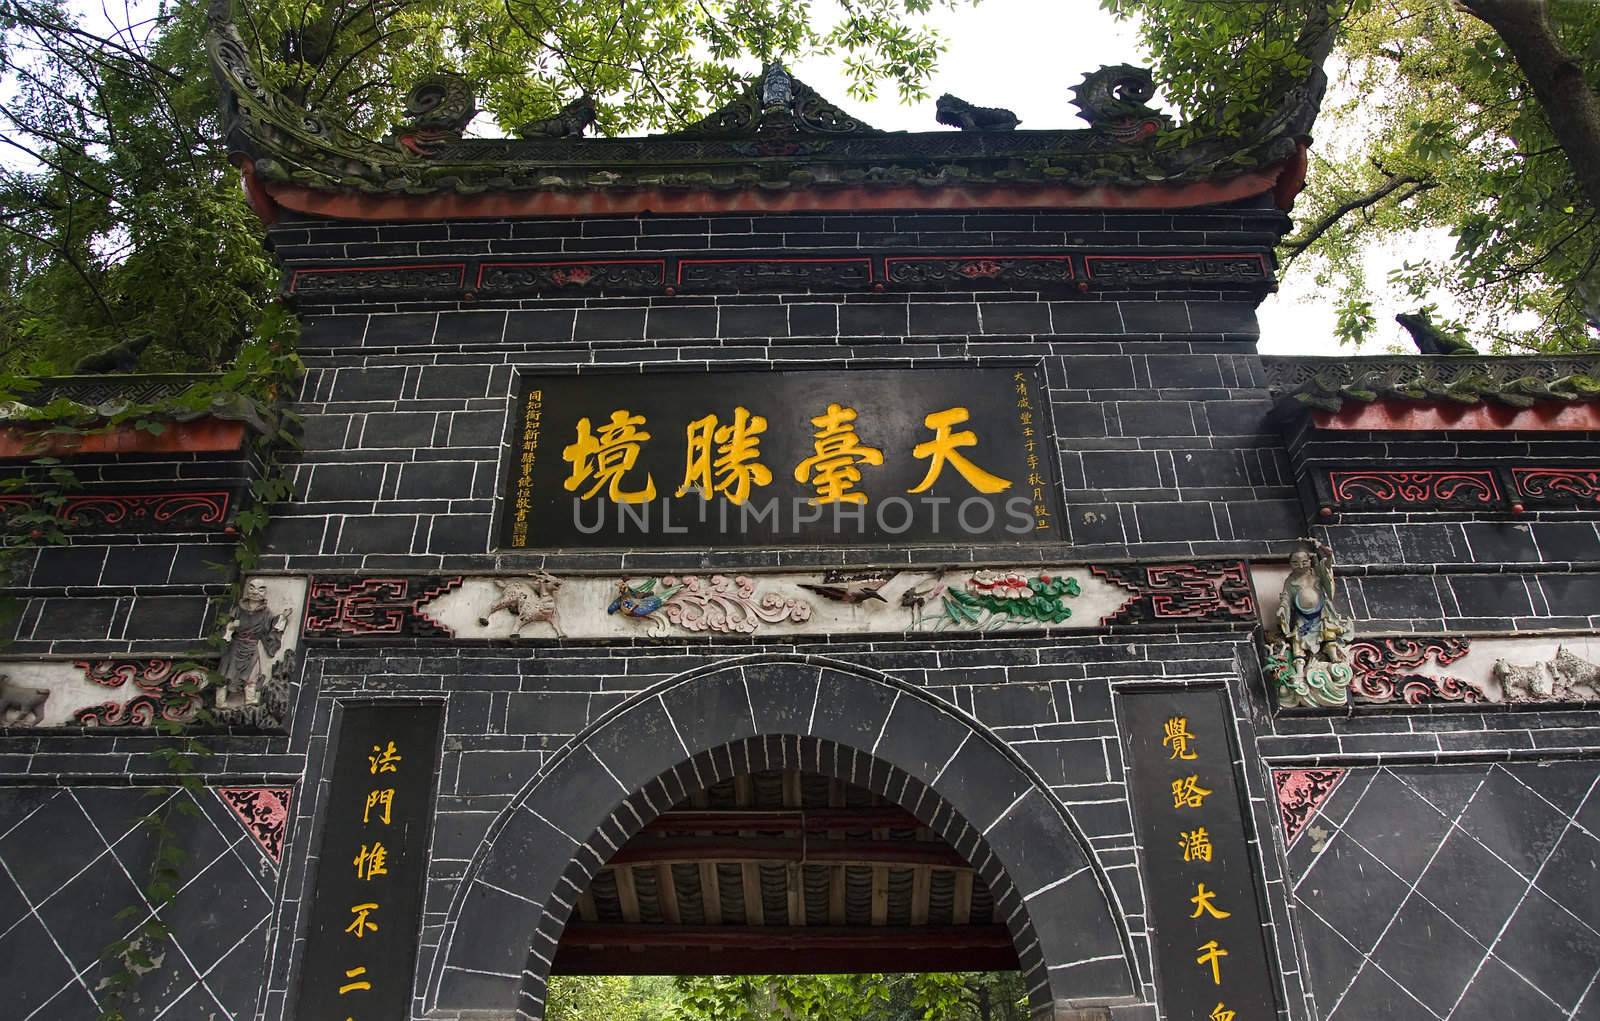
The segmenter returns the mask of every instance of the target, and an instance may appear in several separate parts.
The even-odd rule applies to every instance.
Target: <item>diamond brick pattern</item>
[[[1600,762],[1578,760],[1525,764],[1370,767],[1352,770],[1316,817],[1317,828],[1290,851],[1291,877],[1318,1018],[1328,1021],[1399,1017],[1453,1021],[1571,1021],[1600,1017],[1600,819]]]
[[[32,788],[0,788],[0,949],[8,974],[5,1016],[16,1021],[94,1021],[103,1007],[100,985],[108,973],[101,951],[149,918],[150,904],[141,890],[154,850],[152,836],[137,824],[146,813],[180,798],[198,810],[174,812],[168,819],[190,857],[182,869],[185,884],[161,914],[174,933],[169,944],[155,949],[161,966],[141,977],[122,1006],[127,1020],[182,1017],[244,1017],[253,1014],[272,897],[270,860],[218,798],[131,787]],[[130,906],[141,911],[137,922],[116,916]]]

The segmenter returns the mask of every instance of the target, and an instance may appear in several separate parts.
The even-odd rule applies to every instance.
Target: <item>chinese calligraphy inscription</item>
[[[345,707],[340,720],[313,901],[312,899],[297,1017],[368,1019],[405,1016],[410,1007],[433,810],[433,787],[443,709],[438,704],[388,703]]]
[[[1121,693],[1135,820],[1140,842],[1157,978],[1165,1016],[1173,1021],[1203,1021],[1277,1017],[1268,949],[1262,937],[1261,916],[1229,733],[1231,721],[1223,691],[1212,687],[1172,690],[1134,690]]]
[[[849,545],[941,541],[1035,542],[1056,539],[1061,499],[1055,483],[1055,443],[1045,422],[1042,381],[1036,368],[918,368],[895,369],[760,371],[520,378],[507,442],[500,538],[510,548],[742,545]]]

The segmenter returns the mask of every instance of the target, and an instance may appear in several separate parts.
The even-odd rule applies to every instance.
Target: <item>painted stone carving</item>
[[[1500,682],[1503,701],[1509,702],[1600,701],[1600,665],[1588,662],[1562,646],[1549,661],[1525,665],[1515,664],[1504,658],[1495,661],[1492,675]]]
[[[1353,673],[1350,689],[1356,702],[1384,704],[1399,702],[1409,705],[1457,702],[1482,702],[1486,697],[1480,689],[1458,676],[1426,667],[1443,667],[1456,662],[1470,652],[1471,640],[1460,636],[1447,636],[1416,638],[1396,636],[1384,638],[1364,638],[1350,644],[1349,655]]]
[[[799,587],[815,593],[833,601],[853,605],[872,600],[888,602],[878,591],[897,574],[893,571],[826,571],[820,584],[800,583]]]
[[[942,614],[932,630],[954,628],[987,631],[1013,624],[1030,623],[1046,625],[1065,621],[1073,615],[1065,600],[1082,594],[1078,579],[1045,573],[1029,576],[1016,572],[998,573],[980,570],[959,586],[946,586],[941,593]],[[923,618],[919,608],[913,627],[920,630]]]
[[[503,610],[516,618],[511,637],[519,637],[522,630],[536,623],[548,623],[557,637],[565,637],[557,620],[557,596],[562,584],[561,580],[540,570],[527,578],[505,579],[494,579],[493,584],[500,595],[478,620],[479,626],[488,627],[492,618]]]
[[[598,109],[592,97],[585,93],[561,108],[555,116],[531,121],[516,128],[516,133],[524,137],[563,138],[581,138],[587,129],[595,123],[598,115]]]
[[[441,146],[461,139],[466,127],[477,112],[473,87],[464,77],[450,72],[440,71],[423,76],[406,95],[404,112],[408,120],[395,126],[390,136],[391,140],[412,154],[426,158],[436,155]]]
[[[1085,74],[1083,83],[1069,88],[1073,95],[1071,103],[1079,109],[1079,116],[1097,130],[1124,144],[1139,142],[1152,137],[1171,123],[1166,117],[1147,105],[1154,95],[1155,87],[1150,70],[1125,64],[1102,66],[1098,71]]]
[[[219,669],[224,683],[215,690],[217,707],[258,705],[260,684],[269,676],[276,658],[283,648],[283,636],[289,624],[288,609],[274,610],[268,601],[268,587],[262,579],[247,579],[238,603],[225,628],[223,638],[227,643]]]
[[[1287,708],[1345,706],[1353,674],[1349,661],[1348,647],[1352,636],[1352,625],[1334,607],[1335,587],[1331,550],[1321,543],[1313,543],[1312,549],[1300,549],[1290,557],[1290,572],[1283,584],[1278,608],[1276,638],[1268,642],[1266,670],[1275,687],[1279,706]]]
[[[73,664],[86,680],[121,696],[75,709],[71,721],[86,728],[151,727],[159,720],[171,723],[190,723],[198,716],[206,683],[206,671],[200,666],[182,667],[171,659],[156,658],[143,660],[104,660],[78,661]]]
[[[12,682],[8,675],[0,674],[0,725],[11,726],[36,726],[43,721],[43,707],[50,697],[49,689],[26,687]]]
[[[214,789],[227,808],[234,814],[266,856],[276,865],[281,865],[291,792],[289,787],[220,787]]]
[[[1286,845],[1292,845],[1299,834],[1321,806],[1333,792],[1344,773],[1345,769],[1334,768],[1330,769],[1275,769],[1272,774],[1279,804],[1281,821],[1284,828]]]
[[[941,124],[956,127],[963,131],[1012,131],[1021,123],[1019,119],[1011,110],[977,106],[948,93],[939,97],[936,104],[936,121]]]
[[[708,578],[662,576],[656,589],[657,579],[647,579],[634,586],[625,579],[619,582],[617,595],[606,612],[649,621],[650,635],[661,636],[673,626],[688,632],[754,633],[761,625],[785,622],[802,623],[812,616],[810,603],[768,590],[758,596],[754,580],[745,576],[712,575]]]

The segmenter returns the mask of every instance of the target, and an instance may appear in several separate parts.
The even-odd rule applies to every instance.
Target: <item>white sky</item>
[[[791,71],[822,94],[873,126],[889,130],[938,130],[933,97],[947,91],[978,105],[1005,107],[1017,113],[1025,129],[1082,127],[1067,87],[1080,83],[1083,73],[1116,62],[1147,65],[1131,26],[1114,21],[1094,0],[981,0],[980,5],[935,10],[925,20],[941,32],[948,44],[929,87],[930,99],[911,106],[902,106],[892,86],[882,89],[875,101],[863,103],[848,96],[841,59],[813,57],[794,62]],[[1301,271],[1260,307],[1263,353],[1336,355],[1351,353],[1339,347],[1333,335],[1335,312],[1329,296],[1317,292],[1308,273]],[[69,0],[69,6],[94,24],[137,22],[152,0],[109,0],[115,7],[100,7],[105,0]],[[1375,353],[1390,345],[1410,351],[1409,341],[1392,321],[1392,314],[1411,308],[1385,307],[1381,301],[1375,305],[1380,327],[1364,351]],[[1367,279],[1380,287],[1389,270],[1401,264],[1402,252],[1377,249],[1366,258]],[[820,0],[813,7],[818,16],[836,16],[838,7]],[[1432,254],[1441,254],[1449,243],[1441,238]]]
[[[820,93],[873,126],[888,130],[937,130],[933,98],[946,91],[979,105],[1004,107],[1016,112],[1024,129],[1083,127],[1067,88],[1080,82],[1084,73],[1108,64],[1125,63],[1148,67],[1131,24],[1117,22],[1093,0],[982,0],[979,6],[935,11],[925,19],[943,33],[948,47],[929,86],[930,99],[910,107],[901,105],[892,87],[882,90],[876,100],[866,104],[847,96],[842,59],[813,57],[795,62],[790,71]],[[1334,335],[1335,311],[1329,296],[1317,292],[1308,273],[1301,271],[1260,307],[1261,352],[1279,354],[1349,355],[1350,348],[1340,348]],[[1377,301],[1378,328],[1362,351],[1375,354],[1394,343],[1407,352],[1415,350],[1391,316],[1410,307],[1388,307]],[[1370,252],[1366,262],[1368,280],[1379,285],[1404,257],[1394,249]]]

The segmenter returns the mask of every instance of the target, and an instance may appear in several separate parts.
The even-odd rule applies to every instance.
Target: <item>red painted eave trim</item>
[[[1284,212],[1290,212],[1298,195],[1303,189],[1308,171],[1308,145],[1302,142],[1297,147],[1295,155],[1282,166],[1273,189],[1274,200],[1277,207]]]
[[[0,427],[0,459],[11,460],[44,456],[69,457],[104,455],[235,452],[244,447],[247,429],[243,423],[208,418],[182,423],[168,423],[160,433],[151,433],[127,424],[110,431],[83,434],[50,432],[13,426]]]
[[[770,192],[755,188],[724,191],[642,189],[627,191],[519,191],[461,195],[453,193],[417,196],[332,193],[283,184],[262,184],[262,192],[274,205],[325,218],[370,221],[435,221],[536,216],[577,216],[669,214],[986,209],[1177,209],[1231,202],[1278,190],[1289,164],[1280,163],[1222,180],[1173,185],[1076,187],[1052,185],[965,186],[936,188],[839,186]]]
[[[1600,404],[1586,403],[1579,404],[1545,401],[1528,408],[1520,408],[1488,403],[1467,405],[1437,402],[1417,402],[1391,400],[1369,403],[1348,402],[1337,412],[1317,411],[1312,414],[1315,427],[1323,429],[1349,431],[1595,431],[1600,432]]]

